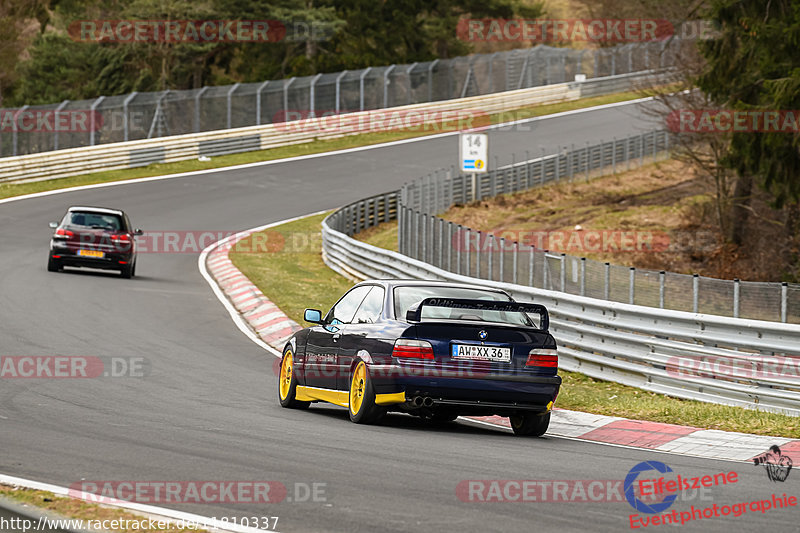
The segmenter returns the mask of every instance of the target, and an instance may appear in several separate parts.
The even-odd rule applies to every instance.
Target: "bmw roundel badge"
[[[485,330],[480,330],[478,335],[481,340],[485,340],[487,338],[488,334]]]

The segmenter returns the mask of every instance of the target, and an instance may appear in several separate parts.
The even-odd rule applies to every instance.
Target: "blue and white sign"
[[[460,168],[462,172],[485,173],[488,169],[488,134],[479,133],[462,133],[460,136]]]

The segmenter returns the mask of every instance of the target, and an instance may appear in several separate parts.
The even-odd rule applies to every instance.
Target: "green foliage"
[[[195,88],[239,82],[252,82],[397,63],[409,63],[470,53],[470,44],[459,40],[455,29],[461,17],[534,17],[543,14],[542,4],[529,0],[197,0],[190,2],[183,0],[0,0],[0,52],[6,51],[5,43],[22,43],[10,54],[0,53],[0,88],[5,94],[4,106],[45,103],[145,91]],[[226,42],[195,43],[147,42],[80,42],[69,37],[70,24],[82,20],[206,20],[283,20],[290,38],[268,43]],[[40,30],[30,45],[20,39],[19,31],[36,19]],[[7,7],[18,4],[26,9]]]
[[[708,69],[698,78],[698,86],[724,107],[743,110],[800,110],[800,56],[797,52],[800,42],[800,5],[790,0],[772,0],[766,3],[759,0],[715,0],[709,15],[721,25],[721,33],[718,39],[702,42],[701,49],[708,61]],[[772,195],[777,207],[798,201],[800,197],[800,153],[798,143],[800,136],[796,132],[734,132],[730,148],[723,161],[740,175],[751,175]]]

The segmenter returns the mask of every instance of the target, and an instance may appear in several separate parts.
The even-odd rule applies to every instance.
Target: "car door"
[[[337,359],[339,342],[344,326],[352,320],[360,304],[372,287],[367,285],[355,287],[346,293],[331,309],[325,317],[325,323],[311,327],[307,339],[304,374],[306,386],[336,390]]]
[[[362,301],[351,322],[344,326],[337,356],[337,390],[348,390],[350,383],[350,368],[359,351],[364,350],[368,353],[375,353],[381,340],[378,331],[382,327],[380,319],[385,299],[385,291],[383,287],[375,285],[371,287],[369,292]]]

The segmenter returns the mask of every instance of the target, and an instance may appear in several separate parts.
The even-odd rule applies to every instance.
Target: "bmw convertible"
[[[516,435],[541,436],[548,428],[551,410],[562,381],[557,374],[558,361],[555,340],[548,331],[549,321],[547,309],[542,305],[516,302],[507,292],[484,287],[441,282],[398,280],[370,280],[354,285],[324,316],[318,309],[305,309],[304,319],[313,325],[295,333],[284,347],[280,368],[278,395],[282,407],[302,409],[315,402],[328,402],[348,409],[351,421],[364,424],[375,423],[388,411],[403,412],[433,421],[446,422],[463,415],[496,415],[509,417],[513,431]]]

